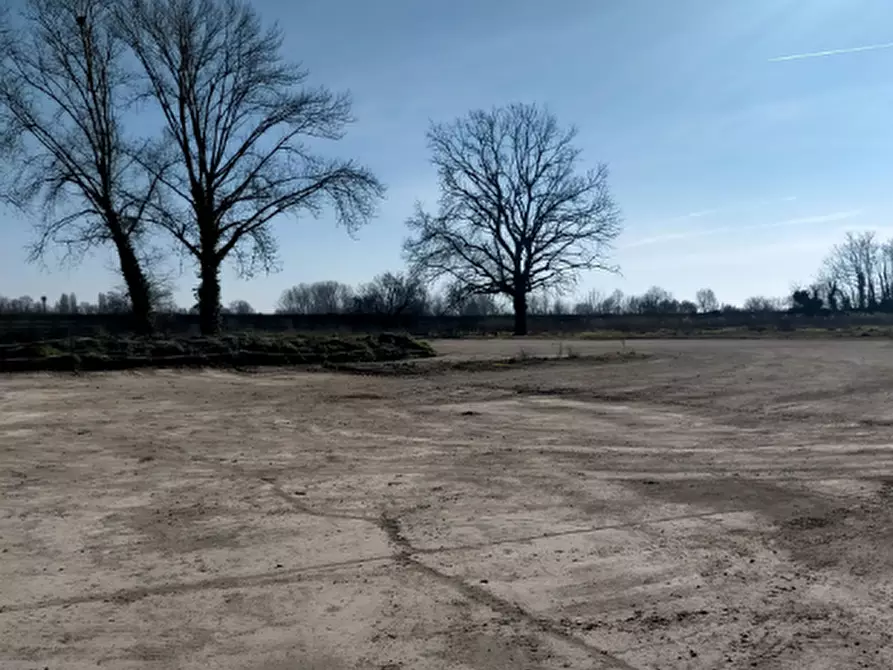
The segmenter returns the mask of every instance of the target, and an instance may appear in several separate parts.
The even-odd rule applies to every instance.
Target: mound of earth
[[[323,335],[248,333],[229,333],[214,337],[85,337],[0,345],[0,372],[104,370],[169,367],[238,367],[308,365],[335,365],[407,360],[435,356],[434,351],[428,344],[405,335],[386,333],[375,335]]]

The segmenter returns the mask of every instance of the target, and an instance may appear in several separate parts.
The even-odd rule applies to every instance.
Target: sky
[[[434,207],[438,188],[424,136],[431,121],[449,121],[472,110],[519,102],[544,103],[562,124],[577,126],[584,167],[608,163],[612,191],[623,212],[624,228],[611,256],[622,274],[585,273],[575,293],[590,291],[640,293],[657,284],[680,298],[692,298],[699,288],[712,287],[721,302],[739,303],[751,295],[781,296],[813,277],[827,251],[849,231],[876,230],[885,239],[893,234],[893,4],[888,0],[551,0],[382,0],[329,0],[313,3],[254,0],[265,22],[278,22],[285,35],[284,56],[310,70],[309,83],[352,92],[355,121],[343,139],[325,148],[329,155],[355,159],[371,167],[389,189],[377,217],[352,238],[329,217],[277,220],[275,227],[280,243],[280,272],[245,281],[227,266],[223,276],[224,303],[243,298],[260,310],[271,310],[283,289],[300,282],[334,279],[353,284],[402,267],[401,244],[415,201]],[[51,296],[72,290],[84,301],[117,284],[111,255],[98,252],[73,268],[59,269],[51,256],[45,266],[25,264],[23,247],[32,237],[28,216],[0,210],[0,295]],[[188,263],[176,281],[178,302],[188,306],[196,279]]]

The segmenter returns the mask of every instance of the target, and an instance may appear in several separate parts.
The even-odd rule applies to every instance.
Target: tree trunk
[[[130,240],[123,238],[116,241],[121,273],[127,289],[131,304],[132,327],[138,335],[147,335],[153,333],[152,305],[149,282],[140,264]]]
[[[527,302],[527,294],[524,292],[520,292],[513,296],[514,318],[514,335],[519,336],[527,335],[527,311],[528,307]]]
[[[219,275],[219,264],[214,257],[200,261],[200,284],[198,290],[199,323],[202,335],[215,335],[219,333],[221,328],[220,315],[220,303],[221,289]]]

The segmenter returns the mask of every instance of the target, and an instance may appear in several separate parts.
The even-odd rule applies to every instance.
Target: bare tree
[[[368,170],[351,162],[320,158],[302,138],[338,140],[351,119],[349,98],[322,88],[304,88],[306,72],[283,61],[281,54],[282,34],[276,27],[264,31],[255,9],[246,0],[123,0],[119,26],[142,68],[149,91],[164,120],[166,136],[153,157],[143,164],[163,183],[162,197],[156,204],[154,218],[197,263],[200,283],[197,291],[202,332],[213,333],[219,329],[220,291],[219,269],[224,260],[231,257],[246,276],[258,269],[273,270],[277,245],[269,223],[282,213],[319,215],[326,201],[334,206],[339,222],[352,230],[370,218],[384,187]]]
[[[893,240],[890,240],[880,245],[878,263],[878,294],[879,300],[884,310],[888,311],[893,310]]]
[[[149,284],[138,258],[138,247],[144,228],[145,205],[154,188],[131,158],[121,123],[129,77],[122,59],[124,47],[111,30],[108,0],[27,0],[20,23],[0,51],[0,110],[5,138],[18,140],[3,144],[8,156],[16,161],[17,169],[7,171],[4,190],[8,200],[22,209],[39,202],[42,210],[37,238],[31,249],[31,261],[41,259],[50,246],[64,245],[71,260],[97,245],[110,245],[116,250],[120,272],[131,298],[135,329],[141,332],[151,331]]]
[[[625,297],[622,291],[616,289],[613,293],[598,304],[596,313],[601,314],[619,314],[624,311]]]
[[[250,303],[245,300],[236,300],[229,303],[229,304],[225,310],[227,313],[239,315],[248,315],[255,314],[256,311]]]
[[[68,293],[63,293],[60,297],[55,306],[54,311],[61,314],[67,314],[71,313],[71,305]]]
[[[309,284],[302,283],[285,290],[280,297],[276,309],[277,313],[296,314],[334,314],[347,312],[353,305],[353,291],[350,286],[336,281],[322,281]]]
[[[892,268],[888,266],[888,258],[873,232],[847,233],[845,241],[834,246],[825,261],[821,274],[824,282],[833,282],[839,289],[843,309],[870,309],[876,307],[886,294],[893,294],[893,287],[889,283]]]
[[[633,313],[652,314],[663,314],[678,313],[680,310],[680,303],[673,296],[670,292],[658,286],[653,286],[640,296],[630,296],[627,300],[627,310]]]
[[[578,315],[593,315],[598,313],[599,306],[604,302],[605,298],[603,294],[597,290],[590,290],[584,299],[578,302],[574,305],[573,312]]]
[[[550,310],[550,296],[548,292],[544,290],[536,290],[526,297],[526,307],[528,315],[541,316],[547,315]],[[525,328],[526,331],[526,323]]]
[[[789,306],[785,304],[785,299],[765,297],[767,296],[752,296],[745,300],[742,307],[743,311],[750,312],[772,312],[783,311]]]
[[[98,297],[98,312],[104,314],[122,314],[131,310],[131,303],[126,293],[121,291],[108,291],[110,292],[100,293]]]
[[[605,263],[611,243],[620,232],[620,215],[608,189],[608,171],[605,164],[585,173],[577,173],[581,152],[573,145],[576,129],[561,129],[554,115],[534,105],[517,104],[488,111],[477,110],[449,124],[433,124],[427,136],[438,172],[441,197],[437,214],[427,213],[420,205],[408,224],[410,235],[403,246],[410,264],[431,277],[448,276],[476,294],[505,295],[513,301],[516,335],[527,333],[528,294],[545,290],[560,292],[573,286],[582,270],[615,270]]]
[[[329,314],[342,313],[348,311],[352,305],[353,295],[353,290],[351,286],[335,281],[321,281],[310,284],[310,291],[313,309],[314,313]]]
[[[549,310],[549,314],[554,315],[563,315],[570,314],[572,311],[568,303],[560,298],[556,298],[550,306]]]
[[[704,313],[719,311],[720,305],[713,290],[709,288],[704,288],[697,291],[696,296],[697,310]]]
[[[312,310],[312,298],[310,290],[310,285],[302,283],[285,290],[281,295],[277,303],[276,312],[282,314],[307,314],[314,313]]]
[[[388,272],[377,276],[371,282],[360,287],[354,299],[354,310],[361,313],[373,314],[400,315],[406,314],[419,315],[426,313],[428,306],[428,296],[426,288],[419,278],[410,274]]]

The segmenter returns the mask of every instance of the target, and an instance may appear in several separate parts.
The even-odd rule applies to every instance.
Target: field
[[[870,338],[832,341],[760,340],[637,341],[626,345],[644,356],[617,357],[617,342],[489,339],[434,342],[443,356],[378,374],[273,370],[254,373],[158,371],[0,376],[0,666],[5,670],[112,668],[307,670],[509,670],[533,668],[694,669],[890,669],[893,659],[893,341]],[[560,353],[565,357],[545,364],[535,356]]]

